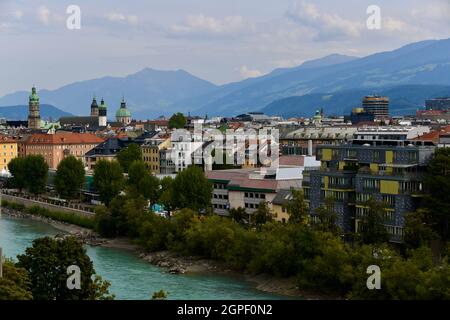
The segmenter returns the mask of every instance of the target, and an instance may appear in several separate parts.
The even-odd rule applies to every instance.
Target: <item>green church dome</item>
[[[116,117],[131,117],[131,112],[127,109],[119,108],[121,109],[118,109],[116,113]]]
[[[107,109],[107,106],[103,99],[102,99],[99,107],[97,108],[102,109]]]
[[[126,104],[123,98],[121,104],[121,105],[119,109],[118,109],[116,113],[116,117],[131,117],[131,111],[126,108]]]

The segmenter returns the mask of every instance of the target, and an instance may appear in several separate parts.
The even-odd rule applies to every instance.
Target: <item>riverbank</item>
[[[189,256],[181,256],[173,252],[167,251],[144,253],[141,248],[130,240],[125,238],[109,239],[101,238],[92,230],[71,224],[53,220],[49,218],[34,215],[7,208],[2,208],[2,214],[12,218],[25,219],[29,219],[44,222],[65,233],[77,237],[84,243],[88,245],[129,251],[137,255],[142,259],[147,262],[164,269],[169,273],[174,274],[206,274],[227,276],[240,279],[254,284],[255,288],[263,292],[301,299],[340,299],[340,297],[334,296],[327,296],[323,294],[302,290],[296,286],[296,278],[278,278],[267,275],[254,275],[246,273],[240,273],[225,266],[220,262],[199,257]]]

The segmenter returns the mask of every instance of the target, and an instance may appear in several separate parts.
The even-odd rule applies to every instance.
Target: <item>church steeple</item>
[[[91,116],[98,116],[99,114],[99,110],[95,95],[94,94],[93,100],[91,104]]]
[[[36,87],[33,85],[31,92],[31,94],[29,97],[29,107],[28,124],[28,128],[33,129],[40,129],[40,106],[39,97],[37,93]]]

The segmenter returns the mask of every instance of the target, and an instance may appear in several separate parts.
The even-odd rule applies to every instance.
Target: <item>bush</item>
[[[29,214],[44,217],[49,218],[56,221],[64,222],[86,228],[90,229],[94,229],[95,223],[93,217],[82,216],[74,213],[70,213],[59,211],[52,211],[45,208],[40,207],[36,206],[31,207],[27,208],[26,207],[25,212]]]

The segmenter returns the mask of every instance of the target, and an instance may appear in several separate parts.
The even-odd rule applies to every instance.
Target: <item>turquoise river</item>
[[[117,299],[128,299],[145,300],[150,299],[152,293],[161,289],[169,293],[169,299],[208,299],[213,300],[236,299],[282,299],[286,297],[269,294],[256,290],[253,284],[236,278],[220,276],[199,274],[181,275],[174,275],[167,273],[162,269],[145,262],[132,253],[121,250],[108,248],[87,246],[87,252],[94,264],[97,273],[107,280],[111,282],[110,292],[115,294]],[[52,236],[61,232],[52,226],[45,223],[33,220],[10,218],[3,215],[0,219],[0,245],[3,249],[3,253],[6,257],[13,258],[24,252],[25,248],[31,245],[33,239],[45,236]]]

